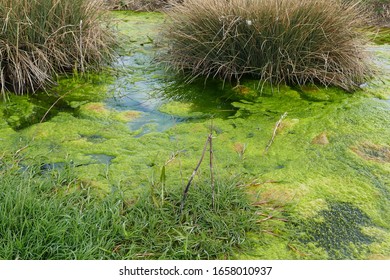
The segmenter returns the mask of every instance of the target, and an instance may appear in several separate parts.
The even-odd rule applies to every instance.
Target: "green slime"
[[[253,259],[389,259],[390,255],[390,106],[389,99],[390,85],[388,67],[390,63],[389,45],[386,50],[373,48],[374,56],[387,66],[383,75],[369,82],[361,91],[350,94],[334,88],[320,88],[309,86],[293,88],[283,85],[273,88],[254,81],[243,81],[238,87],[217,81],[199,82],[189,85],[177,81],[164,71],[154,72],[155,78],[162,81],[159,94],[167,97],[159,111],[185,120],[163,131],[153,130],[141,135],[139,130],[130,130],[129,125],[142,113],[135,110],[117,110],[105,101],[113,97],[110,87],[116,79],[109,73],[98,76],[63,78],[59,80],[59,85],[47,94],[35,96],[10,96],[10,101],[0,103],[0,147],[3,152],[17,152],[23,155],[23,166],[34,165],[60,167],[62,163],[71,163],[81,183],[94,187],[101,195],[119,188],[130,197],[134,197],[159,181],[163,167],[166,188],[182,189],[199,161],[208,133],[213,133],[213,144],[215,179],[223,181],[239,177],[243,187],[253,199],[254,204],[259,205],[259,224],[262,230],[261,236],[248,233],[259,244],[250,252],[238,252],[236,258]],[[158,32],[165,19],[162,14],[152,13],[112,12],[120,33],[128,36],[119,52],[123,55],[143,54],[151,57],[160,50]],[[132,82],[143,81],[145,75],[151,73],[141,64],[125,68]],[[203,162],[195,179],[195,184],[202,181],[200,177],[210,175],[208,164]]]

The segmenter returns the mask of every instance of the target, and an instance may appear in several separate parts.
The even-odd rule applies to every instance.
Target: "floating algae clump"
[[[131,121],[140,116],[140,112],[134,111],[117,111],[113,109],[108,108],[104,103],[95,102],[91,102],[83,105],[78,109],[78,113],[80,117],[85,118],[97,119],[106,120],[113,119],[122,122],[126,123]]]

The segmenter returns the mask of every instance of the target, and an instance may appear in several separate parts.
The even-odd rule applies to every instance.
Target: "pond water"
[[[161,65],[156,64],[155,59],[156,49],[150,47],[143,47],[143,52],[139,52],[132,55],[121,55],[116,64],[119,70],[121,69],[119,76],[110,87],[109,92],[113,96],[104,101],[110,108],[120,111],[133,110],[140,112],[140,116],[128,123],[129,128],[135,131],[139,131],[138,137],[154,131],[161,132],[166,130],[181,122],[195,118],[203,117],[218,116],[228,116],[233,114],[235,110],[228,101],[223,99],[222,95],[216,95],[216,91],[223,91],[218,89],[219,84],[206,88],[202,80],[191,86],[183,82],[178,81],[164,71]],[[191,102],[191,107],[185,115],[178,112],[164,112],[163,105],[175,100],[183,101],[182,106],[187,102]]]
[[[153,57],[149,55],[140,53],[130,56],[121,56],[116,64],[125,69],[132,69],[129,71],[125,71],[125,75],[119,78],[110,86],[110,90],[114,97],[110,98],[105,101],[111,108],[121,111],[126,110],[133,110],[140,111],[141,115],[137,118],[129,123],[129,128],[133,130],[141,130],[139,136],[152,131],[163,131],[171,127],[184,119],[179,118],[163,113],[158,110],[164,101],[163,96],[156,94],[165,86],[167,82],[163,80],[161,70],[159,69],[151,70],[155,67],[152,61]]]
[[[223,181],[240,180],[239,186],[251,196],[255,204],[264,206],[262,215],[277,217],[261,223],[265,233],[252,252],[239,253],[237,258],[283,259],[323,259],[332,258],[373,259],[390,257],[390,104],[390,45],[372,46],[370,50],[383,74],[369,82],[359,91],[352,94],[333,88],[302,87],[296,88],[281,86],[278,91],[265,87],[260,95],[258,81],[243,81],[239,87],[212,80],[185,84],[154,61],[156,53],[163,50],[157,32],[165,19],[162,14],[116,12],[118,31],[127,36],[121,45],[113,77],[106,79],[92,75],[85,80],[73,78],[63,80],[44,101],[34,97],[12,97],[10,103],[0,103],[0,148],[4,151],[18,151],[24,158],[23,166],[36,163],[45,170],[59,169],[70,161],[80,181],[103,193],[120,188],[129,196],[137,195],[159,179],[163,168],[168,189],[182,189],[198,161],[208,134],[213,132],[214,166],[217,179]],[[209,176],[208,167],[203,165],[194,184],[200,184],[205,176]],[[41,119],[53,102],[57,104],[46,118]],[[349,241],[345,228],[354,229]],[[351,214],[348,220],[342,216]]]

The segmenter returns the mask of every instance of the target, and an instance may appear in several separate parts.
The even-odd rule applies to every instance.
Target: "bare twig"
[[[210,177],[211,181],[212,199],[212,203],[214,209],[215,207],[215,186],[214,182],[213,165],[213,156],[212,139],[212,134],[211,132],[208,138],[209,139],[210,157]]]
[[[267,217],[265,218],[257,221],[260,223],[271,219],[280,221],[284,222],[288,222],[288,220],[283,218],[279,218],[272,215],[261,213],[256,213],[257,215]]]
[[[15,156],[19,154],[19,153],[29,147],[29,144],[28,144],[23,147],[19,149],[15,152]]]
[[[83,53],[82,36],[82,26],[83,22],[84,21],[80,20],[80,36],[79,41],[80,55],[81,71],[84,72],[85,72],[84,65],[84,57]]]
[[[41,119],[40,122],[41,123],[43,122],[49,113],[58,102],[69,92],[66,92],[66,93],[62,95],[50,106]]]
[[[184,190],[180,209],[180,213],[182,213],[184,206],[185,201],[187,197],[188,193],[191,183],[197,172],[204,158],[207,147],[207,146],[212,138],[212,134],[210,133],[207,138],[206,142],[203,149],[201,157],[189,180]]]
[[[268,230],[262,230],[260,231],[271,235],[277,237],[281,236],[277,234]]]
[[[273,133],[273,134],[265,149],[263,154],[267,153],[268,150],[274,141],[275,135],[276,137],[277,130],[279,127],[284,118],[287,116],[287,112],[285,112],[280,118],[275,125],[275,127]]]
[[[293,251],[298,254],[302,256],[308,256],[308,254],[306,254],[300,251],[296,248],[290,244],[287,244],[288,247]]]
[[[268,216],[265,218],[257,221],[257,223],[261,223],[271,219],[274,217],[271,215],[269,216]]]

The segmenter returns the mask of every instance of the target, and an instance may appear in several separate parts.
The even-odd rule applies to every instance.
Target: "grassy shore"
[[[231,258],[242,249],[248,250],[250,243],[247,232],[257,232],[255,209],[243,191],[233,183],[219,183],[216,187],[215,204],[213,208],[209,183],[205,181],[191,191],[182,214],[180,210],[182,189],[165,190],[159,185],[152,186],[138,197],[127,197],[121,189],[112,190],[110,194],[103,196],[77,180],[73,175],[72,164],[67,164],[61,171],[48,169],[41,166],[24,166],[20,158],[14,156],[8,158],[0,157],[0,259],[158,259],[206,259]]]

